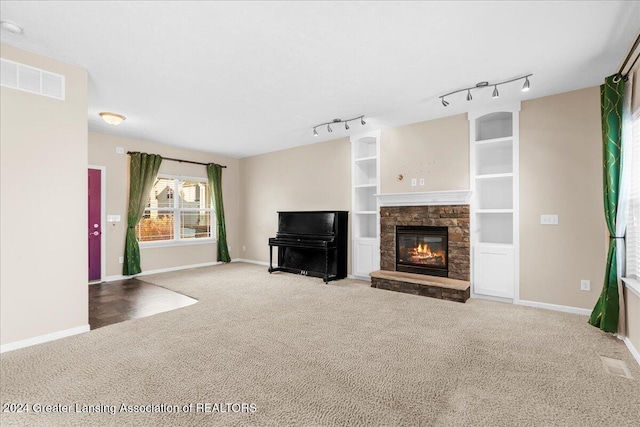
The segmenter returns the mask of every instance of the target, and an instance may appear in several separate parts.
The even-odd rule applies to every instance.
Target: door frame
[[[99,282],[103,282],[106,276],[106,205],[106,166],[88,165],[88,169],[101,170],[101,205],[100,218],[101,240],[101,265],[100,278]],[[88,216],[87,218],[87,226],[88,224]]]

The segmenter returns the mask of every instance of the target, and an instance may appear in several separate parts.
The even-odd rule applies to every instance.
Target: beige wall
[[[381,193],[398,193],[469,189],[469,142],[467,118],[465,114],[382,130],[380,162],[381,172]],[[411,178],[425,179],[425,186],[411,187]],[[399,180],[398,175],[403,175],[403,179]]]
[[[268,262],[269,258],[268,238],[274,236],[277,231],[277,211],[298,210],[351,210],[351,177],[350,144],[348,139],[341,139],[240,159],[242,175],[241,181],[243,237],[240,244],[245,246],[246,250],[240,252],[240,258]],[[351,250],[351,243],[349,243],[349,255]],[[348,270],[351,271],[350,261]]]
[[[592,309],[599,295],[604,275],[607,237],[603,213],[602,188],[602,158],[599,95],[598,87],[585,89],[523,102],[520,120],[520,299]],[[559,226],[540,226],[540,214],[559,214]],[[580,279],[591,280],[591,292],[580,291]]]
[[[2,196],[0,211],[1,236],[0,257],[0,342],[4,344],[88,325],[87,270],[87,171],[87,70],[65,64],[2,44],[0,54],[4,58],[64,75],[66,79],[66,100],[63,101],[2,87],[0,99],[0,192]]]
[[[239,198],[239,160],[146,141],[90,132],[89,137],[89,165],[106,167],[106,215],[121,215],[121,223],[107,223],[103,235],[106,240],[106,277],[122,275],[122,266],[119,262],[119,257],[123,255],[127,213],[129,156],[116,153],[116,147],[123,147],[125,151],[140,151],[169,157],[202,162],[212,162],[228,166],[223,171],[223,194],[225,210],[228,243],[231,247],[231,258],[237,258],[240,233]],[[195,244],[190,245],[148,248],[141,248],[141,269],[145,271],[196,264],[216,262],[216,249],[214,244]],[[191,177],[207,178],[205,166],[164,160],[161,165],[159,173]]]

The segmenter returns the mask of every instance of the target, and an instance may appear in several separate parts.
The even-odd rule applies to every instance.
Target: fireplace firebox
[[[396,226],[396,271],[446,277],[448,276],[448,227],[422,226]]]

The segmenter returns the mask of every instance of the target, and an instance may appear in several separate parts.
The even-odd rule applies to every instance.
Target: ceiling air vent
[[[65,77],[61,75],[1,58],[1,66],[0,70],[1,86],[36,94],[61,100],[65,100]]]

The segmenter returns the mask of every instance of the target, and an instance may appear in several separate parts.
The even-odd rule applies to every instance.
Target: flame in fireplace
[[[412,248],[408,250],[411,260],[411,262],[441,265],[445,265],[445,251],[442,250],[438,251],[431,249],[428,244],[419,243],[418,246]]]

